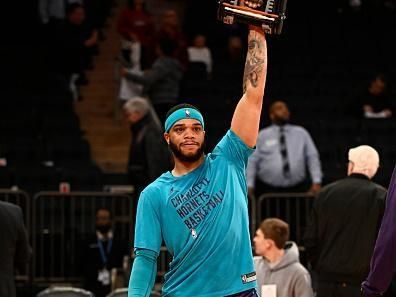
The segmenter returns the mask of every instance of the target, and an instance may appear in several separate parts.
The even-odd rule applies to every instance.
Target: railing
[[[315,196],[311,194],[301,193],[267,193],[269,194],[264,194],[259,197],[256,203],[257,207],[253,213],[257,214],[253,220],[256,222],[255,229],[259,228],[260,222],[269,217],[275,217],[283,220],[289,224],[290,234],[290,240],[295,241],[299,248],[300,252],[300,259],[303,264],[306,264],[305,249],[303,243],[303,237],[310,215]]]
[[[15,204],[21,207],[24,216],[25,224],[27,229],[30,230],[31,222],[31,200],[29,195],[24,191],[20,190],[16,190],[0,189],[0,200]]]
[[[69,193],[49,192],[40,192],[31,200],[28,194],[23,191],[0,190],[0,199],[19,205],[23,211],[27,229],[31,235],[31,239],[34,255],[31,269],[27,269],[18,275],[17,279],[25,281],[30,279],[37,283],[66,282],[78,284],[81,280],[81,265],[79,257],[80,243],[90,234],[95,233],[95,218],[96,210],[101,207],[109,209],[112,214],[117,234],[128,241],[129,247],[133,247],[134,229],[137,201],[133,195],[103,192],[73,192]],[[251,234],[253,236],[261,221],[269,217],[276,217],[282,219],[290,225],[290,239],[297,243],[301,251],[303,251],[302,239],[314,199],[313,195],[298,193],[270,193],[262,195],[257,199],[250,199],[249,204]],[[158,263],[157,281],[161,280],[168,269],[171,257],[166,248],[162,246]]]
[[[124,194],[116,194],[101,192],[73,192],[69,193],[47,192],[40,192],[33,197],[33,220],[32,241],[35,254],[33,258],[33,281],[38,282],[58,282],[67,281],[72,283],[77,282],[81,277],[81,243],[91,234],[95,234],[95,215],[97,209],[103,207],[111,211],[117,235],[127,240],[131,248],[134,229],[135,205],[135,200],[132,196]]]

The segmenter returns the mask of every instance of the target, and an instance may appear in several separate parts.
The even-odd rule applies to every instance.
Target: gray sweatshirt
[[[154,105],[158,103],[176,103],[178,99],[180,83],[183,75],[181,64],[174,58],[164,56],[156,59],[152,67],[142,74],[137,74],[131,70],[124,76],[128,79],[144,86],[143,91],[144,95],[148,95],[149,98]]]
[[[285,255],[276,263],[271,263],[261,256],[254,257],[254,261],[255,269],[257,274],[258,292],[261,297],[267,297],[265,296],[261,296],[261,289],[262,285],[276,285],[277,297],[313,297],[313,292],[311,284],[311,279],[309,273],[299,261],[299,254],[297,246],[294,242],[288,242],[285,247]]]

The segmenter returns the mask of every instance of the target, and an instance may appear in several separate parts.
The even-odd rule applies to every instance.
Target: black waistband
[[[319,273],[317,278],[319,282],[334,283],[344,283],[352,285],[360,285],[364,279],[364,277],[351,275],[332,273],[321,273],[323,272]]]
[[[257,293],[255,289],[252,289],[248,290],[234,294],[225,296],[226,297],[258,297]]]

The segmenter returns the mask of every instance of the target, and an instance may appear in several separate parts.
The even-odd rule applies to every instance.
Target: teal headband
[[[167,117],[167,118],[165,122],[165,132],[169,133],[167,132],[172,128],[174,124],[180,120],[185,119],[195,119],[200,122],[200,123],[204,129],[204,122],[202,114],[197,110],[193,108],[187,108],[182,108],[175,111]]]

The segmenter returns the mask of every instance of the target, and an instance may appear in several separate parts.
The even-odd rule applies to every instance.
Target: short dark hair
[[[191,108],[196,110],[200,112],[201,114],[201,112],[198,108],[193,105],[186,103],[181,103],[183,104],[179,104],[175,106],[168,110],[168,111],[166,115],[166,120],[174,111],[184,108]]]
[[[260,225],[260,229],[263,233],[265,238],[270,239],[274,241],[277,248],[282,249],[284,248],[286,243],[289,238],[289,226],[287,223],[280,219],[276,218],[268,218],[263,221]]]
[[[70,15],[71,14],[76,10],[80,8],[83,9],[85,9],[83,5],[79,3],[72,3],[68,5],[67,4],[66,11],[66,15]]]
[[[273,111],[275,107],[275,105],[280,103],[286,105],[287,107],[287,103],[285,101],[279,100],[275,100],[271,102],[269,106],[269,113],[270,115]]]
[[[375,73],[371,78],[370,82],[373,82],[378,79],[379,80],[385,83],[386,85],[387,83],[387,78],[385,74],[381,72],[377,73]]]
[[[109,209],[105,207],[98,207],[96,210],[95,214],[96,218],[98,214],[100,211],[105,211],[109,213],[109,218],[112,219],[113,217],[111,212],[110,209]]]

